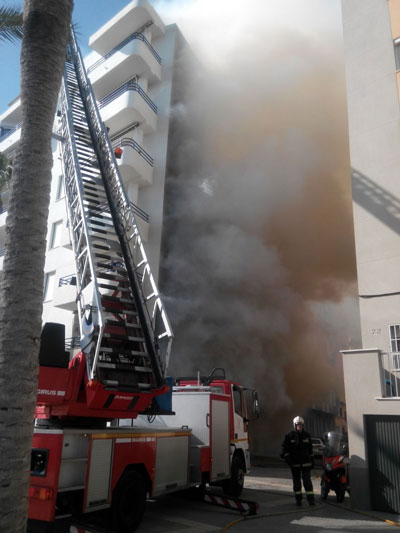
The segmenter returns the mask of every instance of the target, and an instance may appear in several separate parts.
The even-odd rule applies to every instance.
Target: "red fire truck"
[[[149,266],[137,226],[133,207],[126,194],[106,129],[100,116],[73,31],[68,49],[58,114],[71,244],[75,259],[75,272],[68,281],[76,288],[76,314],[79,326],[79,349],[65,351],[64,326],[60,324],[46,324],[43,329],[39,359],[40,364],[32,455],[29,501],[29,519],[50,522],[61,516],[85,513],[111,507],[116,529],[124,532],[133,531],[141,521],[147,495],[157,496],[197,485],[220,484],[229,494],[240,495],[249,460],[245,391],[241,385],[227,379],[222,371],[205,378],[172,380],[166,377],[172,338],[172,332]],[[256,391],[248,391],[257,413]]]
[[[221,373],[205,380],[178,379],[170,392],[159,397],[158,407],[134,418],[116,420],[101,427],[92,422],[87,428],[78,417],[38,419],[33,438],[30,493],[29,518],[49,522],[61,517],[100,510],[111,506],[115,526],[118,531],[134,531],[143,515],[147,495],[154,497],[195,486],[221,485],[227,494],[239,496],[243,487],[244,477],[249,465],[249,453],[247,404],[243,387],[229,380]],[[37,415],[42,416],[43,411],[57,405],[56,413],[60,408],[59,398],[70,397],[66,387],[62,389],[55,378],[52,385],[45,385],[42,375],[38,387],[49,386],[46,404],[38,402]],[[133,395],[124,393],[116,402],[132,403]],[[59,373],[60,368],[40,367],[47,375]],[[252,415],[256,415],[256,393],[251,390],[254,407]],[[132,416],[126,410],[118,416]],[[43,389],[39,390],[43,402]]]

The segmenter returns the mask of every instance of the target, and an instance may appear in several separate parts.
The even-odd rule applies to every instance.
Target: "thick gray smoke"
[[[312,38],[299,32],[292,32],[289,40],[278,35],[266,36],[255,32],[243,37],[225,58],[223,67],[208,69],[182,54],[178,74],[181,93],[176,95],[179,101],[173,110],[171,140],[174,146],[167,183],[167,229],[164,236],[163,289],[167,297],[166,303],[176,336],[169,372],[174,376],[200,372],[205,375],[214,367],[225,367],[229,376],[259,391],[264,416],[256,425],[253,453],[269,453],[272,442],[280,440],[292,416],[324,399],[329,391],[343,392],[339,350],[358,340],[358,325],[355,301],[355,275],[346,125],[344,76],[336,42],[317,45]]]

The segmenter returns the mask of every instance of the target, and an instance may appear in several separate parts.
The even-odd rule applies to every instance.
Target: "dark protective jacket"
[[[286,435],[282,444],[282,456],[291,467],[302,466],[307,466],[312,467],[314,462],[314,458],[310,434],[305,431],[299,431],[293,430]]]

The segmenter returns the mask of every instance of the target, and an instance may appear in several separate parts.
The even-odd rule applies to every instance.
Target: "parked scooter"
[[[348,477],[348,465],[345,456],[347,452],[347,444],[343,435],[337,432],[332,431],[324,434],[323,440],[325,445],[322,460],[322,466],[324,471],[321,480],[321,496],[322,500],[326,500],[331,489],[336,493],[336,498],[338,502],[343,502],[346,490],[350,493]]]

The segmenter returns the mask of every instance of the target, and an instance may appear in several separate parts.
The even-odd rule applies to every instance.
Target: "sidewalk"
[[[244,499],[255,500],[260,504],[256,517],[239,517],[226,524],[222,531],[231,533],[252,532],[284,533],[289,532],[331,532],[335,531],[350,532],[358,532],[362,531],[375,532],[393,530],[396,526],[389,524],[385,519],[395,522],[400,522],[400,516],[373,512],[364,512],[352,510],[350,506],[350,499],[347,494],[342,504],[338,504],[334,494],[330,494],[326,502],[321,501],[319,495],[321,469],[314,469],[312,477],[316,499],[316,507],[310,507],[304,498],[302,508],[296,508],[292,491],[292,483],[290,471],[287,467],[254,467],[246,478],[245,487],[242,495]]]

